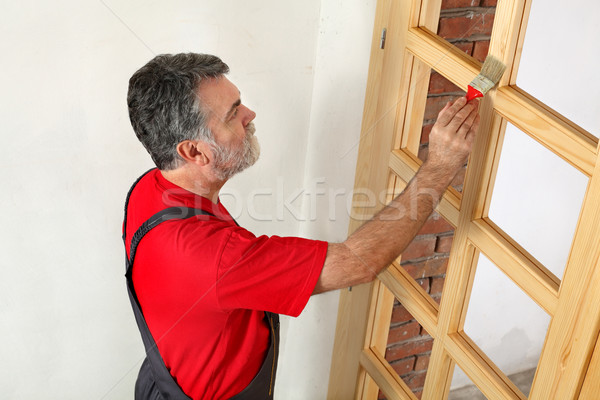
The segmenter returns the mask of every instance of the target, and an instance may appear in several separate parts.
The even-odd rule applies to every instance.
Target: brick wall
[[[428,220],[409,247],[403,252],[401,264],[431,297],[439,303],[441,296],[453,235],[453,227],[435,212]],[[420,399],[433,342],[431,337],[402,305],[396,302],[394,306],[385,358]],[[486,58],[495,11],[496,0],[443,0],[438,31],[438,34],[462,50],[481,61]],[[424,160],[427,156],[428,137],[438,113],[448,101],[464,95],[463,91],[432,70],[423,125],[419,157]],[[465,168],[451,184],[461,192]],[[380,393],[380,399],[385,397]]]

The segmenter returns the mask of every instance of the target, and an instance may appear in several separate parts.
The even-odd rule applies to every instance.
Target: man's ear
[[[195,142],[188,140],[180,142],[177,146],[177,153],[187,162],[198,164],[203,166],[209,163],[212,156],[212,154],[209,149],[209,146],[205,142],[199,141]]]

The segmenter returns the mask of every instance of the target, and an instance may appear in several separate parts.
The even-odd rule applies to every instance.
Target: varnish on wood
[[[373,283],[342,291],[330,379],[328,399],[376,399],[380,389],[388,399],[417,399],[415,395],[384,358],[394,298],[398,299],[434,340],[421,399],[447,399],[455,365],[459,366],[488,399],[526,399],[524,395],[463,330],[478,257],[481,252],[550,316],[551,320],[529,397],[535,400],[598,399],[600,395],[600,208],[600,168],[597,139],[537,99],[522,91],[515,85],[531,4],[530,0],[501,0],[497,5],[488,52],[508,67],[497,86],[482,99],[480,130],[469,161],[462,193],[449,189],[436,209],[455,229],[441,304],[436,303],[396,261]],[[396,195],[415,174],[421,163],[417,156],[430,70],[434,70],[463,90],[481,70],[481,63],[436,35],[442,0],[379,0],[377,4],[368,81],[355,183],[355,187],[379,193],[385,190]],[[487,217],[507,121],[589,177],[589,182],[564,275],[560,280]],[[351,221],[349,231],[354,232],[366,218],[376,213],[381,206],[368,209],[362,205],[353,209],[353,215],[362,217]]]

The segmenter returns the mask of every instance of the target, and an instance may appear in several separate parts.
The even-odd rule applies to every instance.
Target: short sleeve
[[[262,236],[257,237],[243,228],[233,228],[221,254],[216,285],[218,302],[223,309],[234,309],[239,308],[266,311],[297,317],[303,310],[313,291],[321,272],[327,252],[327,242],[306,239],[294,237]]]

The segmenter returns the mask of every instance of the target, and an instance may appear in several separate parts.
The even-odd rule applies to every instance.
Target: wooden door
[[[497,6],[489,52],[504,61],[508,68],[497,88],[481,102],[481,127],[469,161],[462,194],[450,188],[436,210],[456,228],[441,303],[436,303],[400,265],[400,258],[387,268],[374,283],[345,290],[341,295],[328,399],[375,399],[380,388],[389,399],[416,399],[414,395],[385,359],[386,343],[394,299],[398,299],[434,339],[434,343],[422,399],[445,399],[448,395],[455,365],[459,366],[488,399],[523,399],[527,398],[463,330],[479,254],[484,254],[551,318],[529,398],[543,400],[553,399],[600,398],[597,385],[600,378],[600,346],[597,342],[600,326],[600,165],[598,158],[598,139],[516,85],[518,68],[531,4],[529,0],[500,0]],[[435,70],[462,89],[480,72],[481,64],[435,34],[440,14],[441,0],[378,0],[368,83],[355,184],[355,188],[374,193],[389,192],[388,198],[399,193],[416,172],[421,162],[417,156],[430,70]],[[490,220],[488,213],[507,123],[515,126],[589,178],[588,185],[564,274],[559,278]],[[383,206],[365,206],[365,201],[355,200],[350,233]]]

